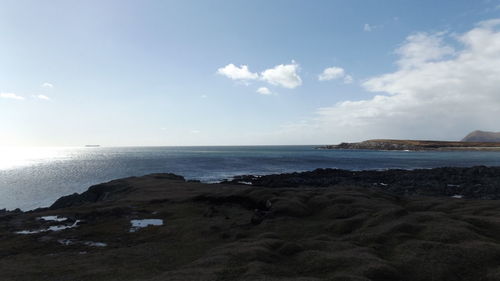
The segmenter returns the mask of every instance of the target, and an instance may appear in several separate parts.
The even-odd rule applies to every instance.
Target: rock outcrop
[[[260,176],[246,175],[236,177],[228,182],[237,184],[241,182],[250,183],[255,186],[274,187],[322,187],[349,186],[376,187],[398,195],[423,196],[459,196],[464,198],[485,199],[500,199],[500,167],[493,167],[477,166],[464,168],[458,167],[449,167],[429,169],[404,170],[396,169],[380,171],[373,170],[355,171],[336,169],[318,169],[308,172],[279,174]]]

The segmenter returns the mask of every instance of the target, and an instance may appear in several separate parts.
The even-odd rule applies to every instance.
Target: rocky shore
[[[380,171],[373,170],[363,171],[355,171],[336,169],[318,169],[310,172],[278,174],[262,176],[245,175],[236,177],[225,183],[240,184],[251,184],[255,186],[276,187],[325,187],[340,186],[375,187],[393,194],[405,196],[442,196],[446,197],[453,196],[472,199],[500,199],[500,167],[493,167],[477,166],[475,167],[449,167],[429,169],[403,170],[396,169]]]
[[[269,280],[320,280],[351,281],[500,280],[498,261],[500,254],[500,200],[495,200],[500,183],[500,167],[472,167],[407,171],[401,170],[356,172],[330,169],[321,169],[310,172],[263,176],[242,176],[220,184],[206,184],[188,181],[174,174],[158,174],[120,179],[90,187],[87,192],[62,197],[50,207],[26,212],[0,210],[0,280]]]

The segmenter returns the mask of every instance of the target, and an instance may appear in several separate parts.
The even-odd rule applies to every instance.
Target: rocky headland
[[[477,130],[470,133],[464,137],[461,141],[464,142],[500,142],[500,132],[491,132],[485,131]]]
[[[410,140],[388,139],[374,139],[358,142],[349,143],[345,142],[335,145],[327,145],[318,147],[318,149],[345,149],[368,150],[390,150],[413,151],[425,151],[429,150],[440,151],[466,150],[475,151],[479,150],[484,151],[500,151],[500,132],[492,132],[476,130],[468,134],[460,141],[446,141],[424,140]]]
[[[500,203],[499,199],[500,168],[490,167],[444,168],[424,170],[352,171],[321,169],[309,172],[262,176],[243,176],[218,184],[207,184],[190,181],[174,174],[158,174],[120,179],[90,187],[86,192],[62,197],[49,207],[30,211],[0,211],[0,280],[270,280],[378,280],[382,281],[467,280],[500,280]]]
[[[318,147],[318,149],[345,149],[368,150],[384,150],[417,151],[452,151],[456,150],[469,151],[475,151],[479,150],[484,151],[500,151],[500,142],[482,142],[460,141],[443,141],[421,140],[406,140],[384,139],[374,139],[360,142],[348,143],[341,143],[337,145],[327,145]]]

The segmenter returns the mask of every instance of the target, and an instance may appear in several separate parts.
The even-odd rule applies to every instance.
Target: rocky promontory
[[[500,151],[500,142],[481,142],[459,141],[442,141],[420,140],[406,140],[384,139],[374,139],[360,142],[348,143],[341,143],[337,145],[329,145],[318,147],[318,149],[346,149],[369,150],[380,150],[421,151],[425,151],[429,150],[438,151],[467,150]]]
[[[500,142],[500,132],[492,132],[477,130],[470,133],[461,140],[463,142]]]
[[[486,167],[446,168],[425,170],[353,171],[322,169],[309,172],[262,176],[242,176],[221,184],[208,184],[186,181],[183,177],[171,174],[158,174],[120,179],[90,187],[87,192],[62,197],[50,207],[29,211],[0,211],[0,281],[63,280],[150,280],[318,280],[351,281],[500,280],[498,261],[500,254],[500,202],[498,195],[500,168]]]

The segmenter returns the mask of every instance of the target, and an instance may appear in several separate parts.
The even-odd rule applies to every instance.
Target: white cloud
[[[46,82],[42,84],[41,87],[46,88],[52,88],[55,86],[53,84]]]
[[[331,80],[343,77],[345,74],[345,72],[343,68],[337,67],[331,67],[324,69],[323,73],[322,73],[318,76],[318,80],[323,81],[327,80]]]
[[[199,97],[206,99],[204,98],[208,98],[209,97],[205,94],[204,94]]]
[[[217,72],[218,74],[223,75],[231,79],[236,80],[253,80],[258,79],[258,75],[259,74],[250,72],[247,65],[242,65],[238,67],[233,64],[229,64],[224,67],[218,69]]]
[[[50,98],[48,96],[44,95],[40,95],[42,94],[34,96],[39,99],[46,100],[50,100]]]
[[[273,93],[266,87],[261,87],[259,88],[258,88],[256,92],[262,95],[270,95]]]
[[[299,69],[299,65],[293,61],[291,64],[283,65],[283,64],[275,66],[274,68],[268,69],[262,72],[261,73],[261,79],[273,85],[276,85],[292,89],[297,87],[301,85],[302,81],[298,73]]]
[[[202,131],[198,130],[191,130],[190,133],[193,134],[198,134]]]
[[[368,32],[372,31],[374,27],[367,23],[365,23],[363,27],[363,30],[366,32]]]
[[[340,67],[328,67],[318,76],[318,80],[321,81],[325,81],[337,79],[343,79],[344,83],[348,84],[353,82],[353,78],[351,75],[347,75],[344,69]]]
[[[24,100],[25,98],[14,93],[0,93],[0,98],[9,99]]]
[[[456,50],[444,42],[445,33],[418,33],[408,36],[406,40],[396,52],[399,56],[398,63],[399,67],[396,71],[367,79],[362,86],[369,92],[377,93],[372,98],[354,101],[343,101],[332,106],[318,109],[316,118],[307,122],[288,126],[287,131],[294,130],[298,136],[307,133],[315,136],[317,142],[332,142],[361,140],[371,138],[384,138],[443,139],[454,140],[462,138],[468,132],[477,129],[500,131],[500,82],[500,20],[492,20],[479,23],[476,27],[458,36],[453,37],[463,48]]]

